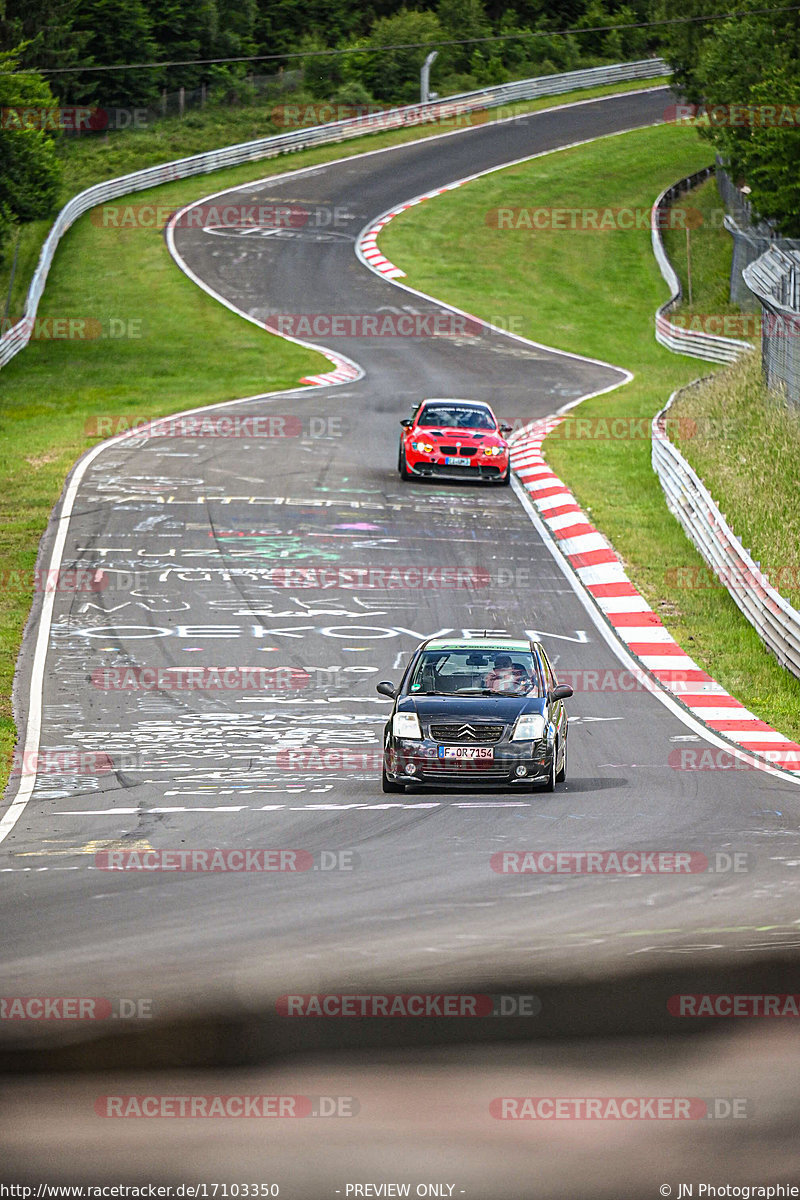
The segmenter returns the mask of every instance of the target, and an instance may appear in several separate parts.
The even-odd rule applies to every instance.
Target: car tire
[[[567,780],[567,744],[565,740],[564,747],[563,763],[561,768],[557,773],[555,779],[556,783],[561,783]]]
[[[556,789],[557,776],[556,775],[556,762],[557,754],[555,746],[554,750],[547,781],[542,787],[542,791],[550,793],[554,792]]]
[[[405,454],[401,443],[398,459],[398,472],[402,480],[407,480],[410,478],[410,474],[407,468]]]
[[[382,774],[382,791],[385,793],[399,793],[405,791],[405,786],[394,782],[389,779],[384,768]]]
[[[511,476],[510,466],[505,476],[501,478],[498,482],[498,486],[510,486]]]

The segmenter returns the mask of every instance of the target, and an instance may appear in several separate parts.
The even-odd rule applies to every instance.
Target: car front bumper
[[[422,741],[395,739],[385,750],[384,760],[387,777],[394,783],[436,786],[475,787],[504,785],[523,786],[547,782],[552,766],[553,744],[547,740],[536,741],[502,742],[493,746],[494,755],[492,759],[462,760],[440,758],[438,754],[439,743],[428,740]]]
[[[505,477],[509,469],[509,458],[495,458],[490,462],[480,460],[465,466],[448,465],[442,460],[437,462],[426,458],[418,458],[413,455],[407,455],[406,465],[409,472],[414,476],[421,478],[436,478],[456,480],[461,479],[470,479],[488,481],[497,481]]]

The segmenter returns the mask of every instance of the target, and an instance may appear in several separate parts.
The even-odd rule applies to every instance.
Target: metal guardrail
[[[789,251],[773,246],[743,270],[743,279],[762,306],[762,363],[767,385],[774,389],[785,388],[787,400],[796,405],[800,403],[800,251]]]
[[[670,289],[670,298],[657,309],[655,316],[655,337],[657,341],[671,351],[719,363],[731,363],[753,348],[748,342],[681,327],[670,321],[667,314],[683,299],[680,281],[665,251],[661,231],[665,223],[665,214],[677,197],[695,186],[714,173],[714,167],[707,167],[685,178],[667,188],[658,196],[651,210],[651,235],[653,252],[663,277]]]
[[[24,316],[0,340],[0,367],[28,344],[34,330],[38,306],[59,240],[75,221],[93,207],[133,192],[227,167],[384,130],[426,124],[528,99],[557,94],[581,88],[640,79],[644,80],[669,73],[669,67],[663,59],[656,58],[528,79],[457,95],[425,104],[415,104],[267,137],[188,157],[115,178],[93,186],[74,196],[60,211],[43,246],[28,292]]]
[[[706,562],[727,589],[733,600],[781,665],[800,678],[800,614],[774,588],[731,529],[704,484],[667,436],[666,415],[676,396],[688,389],[680,389],[671,395],[667,404],[652,421],[652,464],[663,488],[668,506]],[[688,386],[697,386],[699,380]]]

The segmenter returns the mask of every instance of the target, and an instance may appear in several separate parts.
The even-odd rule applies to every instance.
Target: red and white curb
[[[325,356],[334,363],[334,370],[321,374],[302,377],[300,383],[309,385],[320,386],[353,381],[360,378],[363,372],[351,362],[334,354],[330,350],[324,349]]]
[[[367,265],[387,278],[394,279],[407,276],[405,272],[386,258],[377,247],[377,238],[383,228],[395,217],[430,198],[437,196],[460,186],[466,180],[460,180],[454,183],[431,191],[408,201],[388,211],[360,233],[356,242],[356,253]]]
[[[758,718],[714,680],[681,648],[629,579],[612,546],[590,521],[571,492],[546,463],[541,450],[544,438],[566,418],[559,415],[532,423],[512,439],[511,460],[513,468],[559,548],[619,639],[657,682],[711,730],[733,744],[777,767],[800,774],[800,746]]]
[[[630,580],[611,545],[589,521],[571,492],[547,465],[540,450],[545,436],[565,418],[557,415],[534,422],[512,438],[512,467],[585,592],[593,601],[612,632],[642,666],[643,673],[656,681],[654,688],[668,693],[710,731],[759,762],[800,776],[800,746],[759,719],[706,673],[680,647]],[[395,216],[419,204],[486,175],[517,164],[506,164],[456,180],[445,186],[420,195],[384,213],[363,231],[356,241],[356,256],[374,271],[394,280],[406,274],[377,250],[376,236]],[[464,311],[399,282],[399,288],[458,313]],[[554,152],[546,151],[518,160],[523,164]],[[541,345],[519,335],[507,334],[515,340],[531,345]],[[571,354],[567,356],[595,362],[602,361]],[[586,144],[580,141],[558,149]],[[628,379],[633,376],[618,368]]]
[[[407,206],[405,205],[384,216],[362,232],[357,240],[356,249],[371,268],[388,278],[399,278],[405,276],[405,272],[387,259],[377,247],[376,240],[384,225]]]

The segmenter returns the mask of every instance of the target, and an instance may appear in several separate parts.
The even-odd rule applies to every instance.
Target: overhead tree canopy
[[[675,27],[665,37],[665,52],[689,102],[706,106],[711,114],[709,125],[700,132],[713,143],[736,178],[745,181],[750,188],[752,205],[761,216],[772,220],[785,236],[800,236],[800,12],[763,11],[763,0],[745,0],[743,11],[723,21],[698,27]],[[680,0],[680,12],[703,11],[702,0]]]

